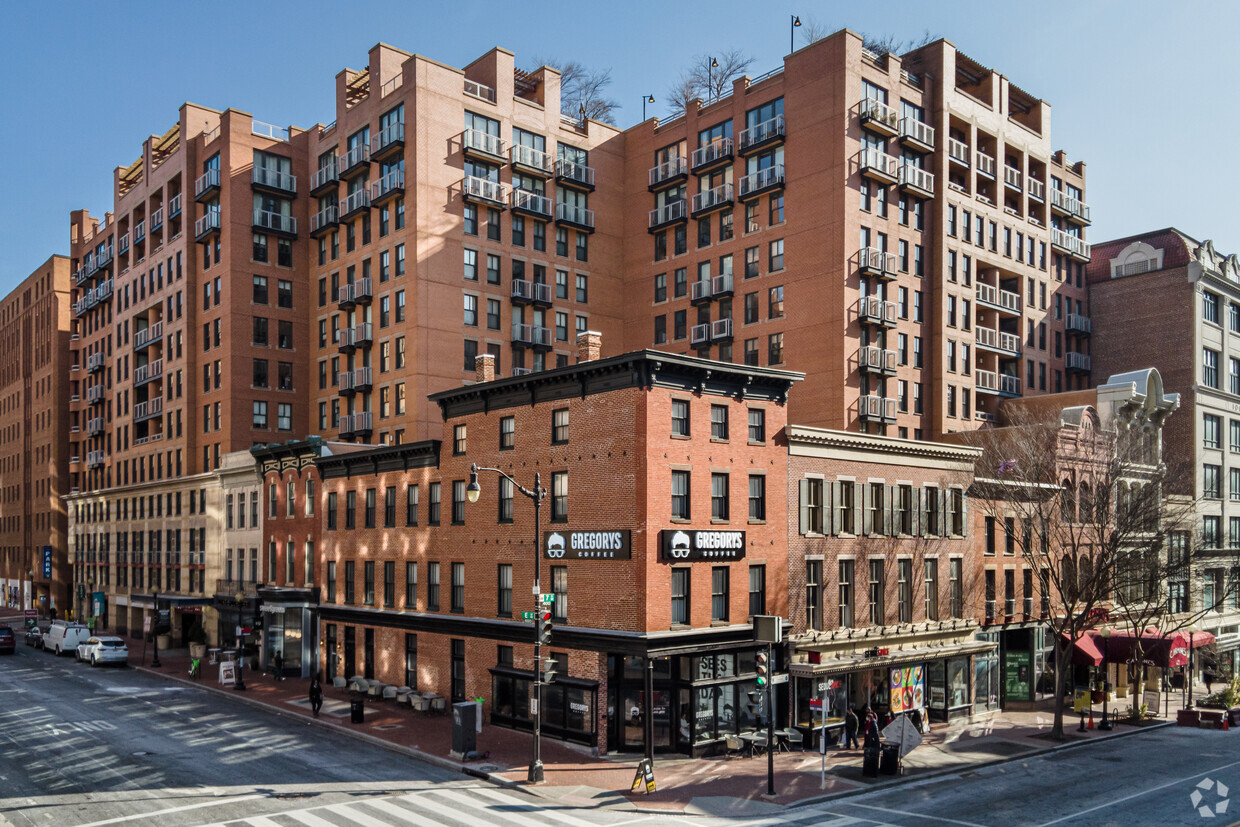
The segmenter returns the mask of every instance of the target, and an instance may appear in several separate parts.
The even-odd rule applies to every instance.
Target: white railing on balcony
[[[711,292],[713,296],[719,296],[733,291],[733,276],[730,274],[723,274],[711,278]]]
[[[527,146],[518,144],[510,147],[509,152],[510,162],[515,165],[519,165],[549,174],[553,171],[552,156],[546,152]]]
[[[1025,181],[1028,195],[1031,199],[1043,201],[1045,196],[1045,184],[1041,181],[1031,176],[1027,176]]]
[[[692,195],[692,209],[695,213],[704,210],[731,203],[733,199],[733,184],[725,183]]]
[[[929,193],[933,193],[934,183],[934,174],[908,163],[904,163],[900,165],[898,181],[901,186],[909,186]]]
[[[927,146],[934,147],[935,131],[933,127],[912,117],[906,116],[900,120],[900,137],[908,139]]]
[[[92,372],[102,368],[104,366],[105,356],[103,353],[91,353],[87,359],[87,367],[88,371]]]
[[[1069,215],[1078,217],[1087,222],[1090,222],[1090,208],[1076,197],[1069,195],[1061,189],[1051,188],[1051,204],[1053,208]]]
[[[137,330],[134,335],[134,348],[140,348],[158,339],[162,336],[162,321],[158,321],[145,328]]]
[[[496,103],[496,92],[494,88],[466,79],[465,78],[463,86],[464,93],[480,99],[488,101],[492,103]]]
[[[859,107],[859,115],[864,121],[876,123],[893,133],[899,129],[899,118],[895,109],[889,105],[875,99],[868,98],[862,100]]]
[[[690,283],[690,293],[691,301],[696,301],[710,298],[712,294],[710,277]]]
[[[296,192],[296,177],[289,173],[263,167],[253,167],[252,172],[252,182],[257,185],[269,187],[289,192]]]
[[[741,178],[738,185],[738,197],[743,199],[754,193],[774,187],[782,186],[785,178],[784,164],[776,164],[770,167],[754,172]]]
[[[253,225],[263,229],[267,229],[277,232],[296,234],[297,230],[297,221],[294,217],[277,212],[260,209],[253,209]]]
[[[648,175],[650,187],[683,175],[687,174],[688,166],[686,158],[678,156],[655,166],[650,169]]]
[[[996,161],[994,157],[980,151],[975,152],[976,166],[979,173],[986,175],[991,178],[995,178],[996,165]]]
[[[649,227],[655,227],[667,223],[683,219],[687,217],[686,207],[688,203],[684,200],[677,200],[650,211],[649,216]]]
[[[217,169],[209,169],[196,179],[195,184],[195,198],[199,197],[210,188],[215,188],[220,186],[220,171]]]
[[[150,226],[152,231],[159,229],[163,224],[163,212],[162,208],[156,208],[151,212],[150,219]]]
[[[859,397],[858,412],[860,418],[871,420],[894,420],[896,415],[896,400],[892,398],[886,398],[871,394]]]
[[[733,153],[733,139],[724,137],[713,141],[694,150],[692,154],[692,168],[697,168],[724,158],[730,157]]]
[[[88,420],[87,431],[88,436],[96,436],[102,434],[104,430],[104,421],[102,417],[96,417]]]
[[[108,279],[97,286],[94,291],[96,302],[104,301],[112,297],[113,293],[114,283],[112,279]]]
[[[1004,184],[1018,191],[1023,189],[1022,183],[1023,175],[1020,169],[1005,165],[1004,168]]]
[[[363,342],[367,342],[372,341],[372,332],[373,330],[372,323],[367,322],[354,325],[351,332],[351,341],[355,346]]]
[[[311,218],[311,232],[313,233],[322,228],[337,223],[338,211],[337,205],[333,204],[314,214]]]
[[[690,330],[690,344],[695,345],[710,342],[711,323],[694,324]]]
[[[968,145],[964,142],[954,138],[949,137],[947,143],[949,157],[953,160],[966,166],[970,165],[970,154]]]
[[[140,220],[135,223],[132,233],[134,244],[138,243],[144,240],[146,235],[145,224],[145,220]]]
[[[557,203],[556,208],[556,221],[592,228],[594,227],[594,211],[586,208],[567,203]]]
[[[511,207],[515,209],[522,209],[549,217],[552,213],[552,201],[545,196],[532,191],[520,189],[513,189],[509,195],[509,202]]]
[[[109,265],[113,259],[113,249],[110,245],[106,245],[97,250],[95,261],[96,269],[100,269]]]
[[[338,159],[333,157],[328,163],[316,170],[311,175],[311,189],[313,190],[330,183],[338,181],[339,176],[338,171]]]
[[[265,122],[261,122],[252,119],[252,134],[268,138],[268,139],[283,142],[288,142],[290,135],[288,127],[279,127]]]
[[[999,376],[999,392],[1006,394],[1019,395],[1021,392],[1021,380],[1016,376],[1000,373]]]
[[[351,289],[351,294],[353,301],[360,302],[364,299],[371,299],[373,295],[372,277],[366,276],[358,279],[350,285]]]
[[[347,215],[369,207],[371,203],[371,198],[369,189],[363,187],[348,194],[343,202],[342,215]]]
[[[872,321],[884,324],[894,324],[896,320],[896,307],[894,302],[883,300],[876,296],[865,296],[859,300],[859,315],[862,321]]]
[[[162,411],[162,396],[156,396],[144,402],[135,403],[133,411],[135,421],[141,421],[145,419],[159,415]]]
[[[182,196],[180,192],[170,197],[168,204],[168,216],[170,219],[181,213],[182,203]]]
[[[405,174],[403,169],[398,169],[390,172],[380,178],[372,184],[372,201],[380,199],[393,192],[403,190],[405,185]]]
[[[858,366],[864,370],[887,371],[894,371],[896,367],[896,354],[894,350],[886,349],[875,346],[865,346],[859,349]]]
[[[502,203],[505,199],[505,186],[497,182],[473,176],[466,176],[462,183],[462,191],[464,195],[493,202]]]
[[[512,326],[512,341],[524,344],[549,347],[551,343],[551,329],[522,323],[514,322]]]
[[[860,250],[859,257],[859,265],[862,270],[880,273],[896,273],[897,259],[894,253],[885,252],[877,248],[867,247]]]
[[[105,458],[104,451],[100,450],[96,451],[89,451],[87,458],[87,463],[88,467],[96,467],[104,465]]]
[[[466,129],[463,134],[462,141],[463,148],[495,157],[502,157],[506,155],[504,141],[498,137],[475,129]]]
[[[977,283],[976,288],[976,294],[977,300],[1019,314],[1021,310],[1021,301],[1019,295],[1010,291],[1002,290],[986,283]]]
[[[346,170],[365,163],[369,161],[369,144],[360,143],[345,152],[341,159],[341,170]]]
[[[353,369],[351,377],[352,386],[357,387],[368,386],[372,385],[372,366],[363,366]]]
[[[738,145],[741,151],[753,146],[761,144],[769,140],[783,136],[785,131],[784,115],[779,115],[771,119],[753,126],[738,134]]]
[[[1076,256],[1086,259],[1091,258],[1091,250],[1090,245],[1079,238],[1059,229],[1051,228],[1051,235],[1052,244]]]
[[[1071,370],[1077,370],[1090,371],[1091,367],[1091,356],[1074,351],[1070,351],[1065,354],[1066,358],[1065,363],[1067,368]]]
[[[1022,348],[1020,336],[1011,333],[1000,331],[998,335],[998,348],[1004,351],[1015,354],[1019,354]]]
[[[976,386],[979,390],[998,391],[998,375],[993,371],[985,370],[980,368],[975,370]]]
[[[141,383],[159,378],[162,374],[162,359],[158,359],[147,364],[135,367],[133,374],[133,382],[136,386]]]
[[[723,318],[715,321],[711,323],[711,339],[714,341],[731,338],[733,335],[733,320],[730,318]]]
[[[1067,316],[1067,331],[1077,333],[1091,333],[1091,318],[1085,315],[1070,312]]]
[[[522,279],[514,279],[511,284],[510,298],[549,303],[552,301],[550,285]]]
[[[863,173],[872,172],[894,179],[898,176],[900,165],[899,159],[874,148],[862,148],[859,157],[859,168]]]
[[[90,387],[87,392],[87,397],[88,403],[93,404],[100,402],[104,399],[105,389],[101,383]]]
[[[337,374],[337,386],[338,392],[351,392],[353,389],[353,377],[351,371],[342,371]]]
[[[405,124],[402,122],[396,122],[389,125],[378,132],[372,140],[372,155],[378,154],[390,145],[396,143],[403,143],[405,135]]]
[[[118,250],[120,254],[124,254],[128,252],[130,245],[130,237],[127,232],[119,237],[118,242]]]
[[[195,222],[195,232],[198,237],[212,231],[219,231],[221,222],[220,219],[220,212],[212,210],[206,213]]]
[[[593,187],[595,182],[595,172],[593,168],[583,164],[561,159],[556,162],[556,175],[561,178],[576,182],[584,186]]]

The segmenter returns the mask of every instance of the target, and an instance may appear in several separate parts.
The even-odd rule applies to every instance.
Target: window
[[[769,247],[769,270],[772,272],[782,270],[784,266],[784,240],[781,239],[770,242]]]
[[[416,562],[406,562],[405,567],[405,591],[404,604],[405,608],[416,608],[417,578],[417,566]]]
[[[345,561],[345,582],[344,603],[351,604],[355,602],[355,561]]]
[[[729,618],[729,570],[726,566],[712,567],[712,585],[711,618],[712,622],[726,622]]]
[[[268,279],[264,276],[255,275],[253,278],[253,284],[252,303],[264,305],[268,304]]]
[[[764,565],[749,566],[749,604],[748,613],[750,617],[766,614],[765,590],[766,586],[765,569]]]
[[[393,607],[395,604],[395,561],[384,561],[384,573],[383,592],[384,596],[383,603],[384,607]],[[372,567],[373,571],[373,563],[366,564]]]
[[[769,288],[768,293],[768,319],[774,319],[781,318],[785,315],[784,306],[784,287],[782,285]]]
[[[854,583],[855,561],[850,559],[839,560],[838,568],[839,572],[838,579],[839,596],[838,601],[838,625],[842,628],[849,628],[853,626],[854,620]]]
[[[688,625],[689,619],[690,570],[686,568],[679,568],[671,570],[671,625]]]
[[[939,620],[938,609],[938,561],[934,559],[925,559],[924,564],[924,603],[925,619],[929,621],[935,621]]]
[[[503,617],[512,617],[512,586],[513,570],[511,564],[499,564],[497,572],[497,615]]]
[[[465,609],[465,564],[461,562],[453,562],[451,566],[451,599],[450,611],[461,614]]]
[[[1220,386],[1219,382],[1218,363],[1218,352],[1207,348],[1203,348],[1202,373],[1202,381],[1207,387],[1218,389]]]
[[[440,607],[439,604],[440,580],[440,562],[428,562],[428,571],[427,608],[431,611],[438,611]]]
[[[336,599],[337,563],[334,561],[328,561],[327,566],[327,579],[325,600],[329,603],[334,603]]]
[[[466,454],[467,444],[467,426],[463,424],[454,425],[453,450],[453,454],[458,456]]]
[[[671,432],[673,436],[677,436],[686,437],[690,436],[689,400],[672,399],[671,422]]]
[[[768,335],[768,364],[775,365],[783,363],[783,333],[777,333]]]
[[[555,522],[565,522],[568,518],[568,471],[560,471],[551,473],[551,504],[550,521]]]
[[[365,500],[364,523],[364,528],[374,528],[376,525],[376,488],[368,488],[365,492]]]
[[[835,484],[839,487],[836,505],[836,527],[841,534],[857,534],[856,515],[856,484],[851,481],[841,481]]]
[[[329,492],[327,500],[327,526],[328,530],[335,530],[337,527],[337,517],[338,513],[337,502],[337,493],[333,492]]]
[[[406,511],[406,526],[414,526],[418,525],[419,488],[417,484],[411,484],[406,487],[407,498]]]
[[[1219,325],[1220,320],[1219,311],[1219,296],[1209,291],[1203,291],[1202,313],[1204,321]]]
[[[467,484],[465,480],[455,480],[452,484],[452,507],[451,516],[452,524],[457,525],[465,524],[465,516],[466,488]]]
[[[441,496],[441,483],[432,481],[429,485],[428,524],[433,525],[440,525]]]
[[[963,604],[963,560],[959,558],[951,558],[949,562],[949,587],[950,613],[952,618],[962,618],[964,609]]]
[[[690,472],[682,470],[673,470],[671,482],[671,515],[672,519],[686,520],[690,519]]]
[[[712,520],[725,521],[729,519],[729,475],[725,473],[711,473],[711,493],[712,509],[711,514]]]
[[[1221,418],[1215,415],[1209,414],[1203,414],[1203,441],[1204,447],[1217,449],[1221,447],[1220,437],[1221,423]]]
[[[588,277],[579,273],[576,277],[576,301],[580,303],[588,303]]]
[[[268,361],[264,359],[254,359],[252,366],[252,385],[257,388],[267,388],[269,383],[268,376]]]
[[[552,418],[552,444],[567,444],[569,437],[569,408],[561,408],[553,411]]]
[[[498,514],[497,518],[500,523],[511,523],[513,519],[513,509],[514,487],[512,481],[506,477],[500,477],[498,484]]]
[[[385,487],[385,502],[384,523],[385,527],[395,527],[396,521],[396,488],[392,486]]]
[[[1221,499],[1221,494],[1220,487],[1221,467],[1217,465],[1209,464],[1203,464],[1203,496],[1208,499]]]
[[[728,407],[721,405],[711,405],[711,439],[728,440]]]
[[[765,521],[765,475],[751,474],[749,478],[749,521]]]
[[[268,403],[264,401],[254,401],[252,406],[253,410],[253,427],[256,429],[265,429],[268,425]]]
[[[898,580],[897,597],[899,623],[912,623],[912,559],[899,559],[897,563],[897,576]]]

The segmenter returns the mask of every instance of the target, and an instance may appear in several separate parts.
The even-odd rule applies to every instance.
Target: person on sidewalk
[[[859,722],[855,709],[850,706],[847,710],[845,717],[845,749],[855,749],[859,748],[858,738]]]
[[[318,719],[320,710],[322,706],[322,688],[317,674],[312,680],[309,690],[309,699],[314,717]]]
[[[867,721],[864,736],[864,746],[867,751],[873,749],[878,749],[881,741],[881,734],[877,714],[871,711],[867,717]]]
[[[282,655],[278,650],[274,655],[273,661],[274,667],[274,673],[275,680],[283,680],[283,660]]]

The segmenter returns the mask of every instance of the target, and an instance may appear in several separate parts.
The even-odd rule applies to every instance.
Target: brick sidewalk
[[[532,791],[545,798],[585,807],[612,806],[717,815],[758,815],[800,801],[870,789],[881,785],[1023,757],[1063,746],[1047,740],[1052,718],[1048,710],[1001,713],[981,722],[934,726],[919,748],[906,757],[902,777],[862,778],[860,751],[830,750],[827,755],[825,786],[820,781],[821,756],[814,752],[779,752],[775,757],[775,797],[767,799],[767,758],[761,757],[692,759],[658,754],[655,759],[656,793],[629,792],[640,756],[628,754],[596,757],[586,748],[546,738],[541,741],[546,783]],[[488,757],[464,763],[450,756],[451,715],[426,716],[394,701],[367,698],[364,724],[350,724],[348,691],[325,686],[323,714],[315,723],[323,727],[348,732],[437,765],[483,777],[500,784],[524,786],[532,745],[532,735],[485,723],[477,738],[477,749]],[[183,649],[161,654],[161,669],[137,666],[140,670],[183,681],[294,717],[309,719],[308,679],[279,680],[247,669],[245,693],[218,685],[216,668],[205,663],[200,681],[188,680],[189,658]],[[1119,724],[1113,732],[1076,732],[1077,716],[1064,717],[1071,744],[1135,732],[1138,728]],[[139,645],[130,649],[135,661],[143,656]]]

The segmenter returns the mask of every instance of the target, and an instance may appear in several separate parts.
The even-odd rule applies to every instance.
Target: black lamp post
[[[795,28],[802,26],[799,16],[791,15],[790,36],[790,52],[795,51]]]
[[[159,626],[158,593],[153,593],[153,613],[154,615],[152,623],[153,655],[151,664],[151,668],[160,668],[162,665],[159,656],[158,642]]]
[[[1111,731],[1113,727],[1108,715],[1109,685],[1109,666],[1107,658],[1108,654],[1108,641],[1113,631],[1110,626],[1105,626],[1099,631],[1103,641],[1103,682],[1104,704],[1102,720],[1098,727],[1099,731]]]
[[[713,68],[718,68],[718,61],[712,56],[708,65],[708,98],[712,99],[715,95],[713,84]]]
[[[243,665],[245,634],[243,632],[238,635],[238,645],[235,672],[234,691],[247,691],[243,675],[244,672]],[[242,617],[243,605],[245,596],[243,592],[239,591],[235,596],[238,607],[238,623],[239,629],[245,629],[242,625]]]
[[[541,504],[548,492],[541,486],[540,475],[536,472],[532,491],[520,485],[510,476],[498,468],[480,467],[471,462],[470,476],[466,491],[467,500],[472,504],[478,501],[481,491],[478,479],[478,471],[491,471],[508,480],[517,491],[534,502],[534,546],[535,566],[534,587],[536,618],[541,608],[540,561],[540,532]],[[542,664],[541,659],[542,623],[536,619],[534,630],[534,687],[535,705],[533,719],[533,752],[527,775],[527,782],[533,784],[541,783],[545,780],[540,748],[542,700]]]
[[[655,101],[653,94],[649,94],[642,97],[643,113],[643,123],[646,119],[646,106],[648,103],[653,104]]]

